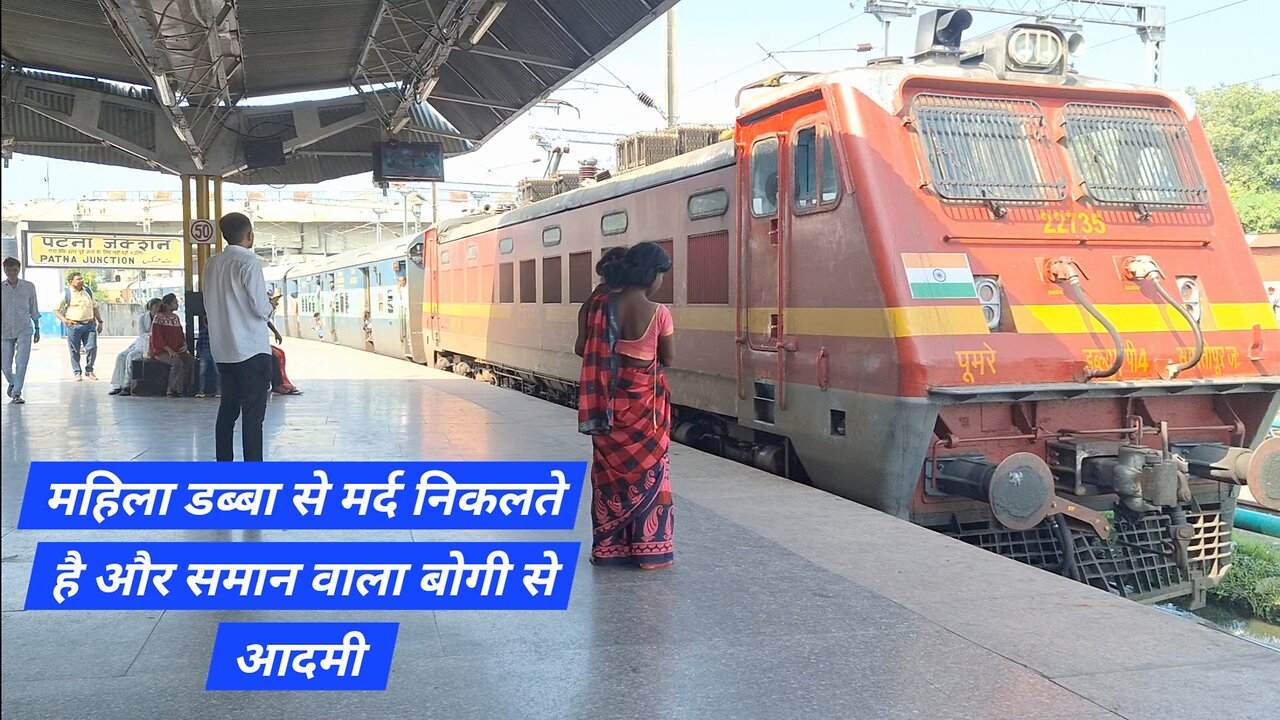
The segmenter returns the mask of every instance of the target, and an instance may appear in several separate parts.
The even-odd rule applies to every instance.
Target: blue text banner
[[[220,623],[214,644],[206,686],[206,691],[381,691],[387,688],[399,623],[299,623]]]
[[[211,462],[35,462],[31,464],[18,529],[189,530],[268,529],[315,529],[572,530],[586,471],[586,462],[450,462],[446,463],[340,462],[222,463]]]
[[[25,610],[566,610],[581,544],[574,542],[42,542],[37,544]]]

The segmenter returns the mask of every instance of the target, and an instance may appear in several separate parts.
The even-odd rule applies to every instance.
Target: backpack
[[[69,306],[71,299],[70,287],[64,287],[64,304]],[[88,293],[91,299],[94,298],[92,290],[86,286],[82,288],[82,291]]]

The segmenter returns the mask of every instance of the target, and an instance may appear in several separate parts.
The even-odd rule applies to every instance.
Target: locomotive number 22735
[[[1044,223],[1043,234],[1073,234],[1080,232],[1087,234],[1103,234],[1107,233],[1107,227],[1100,214],[1080,212],[1072,213],[1040,211],[1040,217]]]

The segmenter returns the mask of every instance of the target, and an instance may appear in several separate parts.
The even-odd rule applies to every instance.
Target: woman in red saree
[[[610,292],[594,294],[587,302],[583,365],[579,388],[579,432],[593,436],[593,460],[591,469],[593,538],[591,560],[596,565],[638,564],[643,570],[665,567],[674,563],[673,535],[674,517],[668,458],[671,417],[670,395],[663,369],[673,358],[673,326],[668,308],[647,298],[660,286],[672,263],[660,246],[648,241],[632,247],[622,257],[602,260],[600,269]]]

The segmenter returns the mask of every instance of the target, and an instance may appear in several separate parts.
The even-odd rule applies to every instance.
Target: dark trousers
[[[213,394],[218,391],[219,376],[217,363],[214,360],[211,351],[204,349],[199,360],[199,382],[197,386],[197,391],[207,394]]]
[[[236,419],[243,416],[242,431],[243,460],[248,461],[263,461],[263,423],[270,390],[273,361],[270,353],[256,355],[239,363],[218,363],[222,395],[216,422],[215,440],[217,461],[234,461],[233,438]]]

